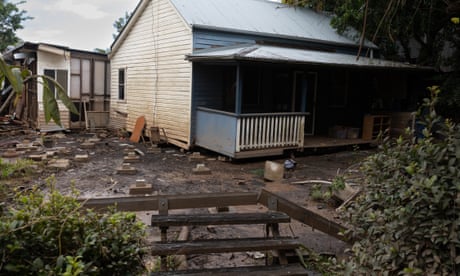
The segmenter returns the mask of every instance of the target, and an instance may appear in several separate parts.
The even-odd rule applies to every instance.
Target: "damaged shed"
[[[26,68],[34,74],[45,75],[55,79],[66,91],[80,114],[72,114],[58,101],[62,126],[58,126],[52,122],[46,123],[43,108],[43,83],[35,81],[30,81],[25,86],[25,90],[16,106],[10,108],[10,113],[14,113],[16,118],[25,122],[30,126],[43,132],[62,129],[93,127],[108,127],[110,98],[108,77],[109,65],[107,54],[72,49],[67,47],[42,43],[34,43],[26,42],[19,46],[11,49],[3,56],[9,63]]]

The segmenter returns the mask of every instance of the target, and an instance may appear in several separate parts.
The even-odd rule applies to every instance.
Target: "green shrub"
[[[145,253],[142,248],[144,235],[144,225],[136,220],[135,214],[118,212],[111,210],[105,213],[98,213],[82,208],[75,195],[71,196],[64,196],[54,189],[46,195],[37,190],[16,197],[13,204],[0,215],[0,274],[40,275],[131,275],[139,273],[144,270],[142,259]]]
[[[365,162],[363,167],[366,177],[363,195],[347,210],[346,217],[351,219],[352,229],[348,234],[358,241],[352,247],[353,259],[348,265],[354,267],[354,274],[379,275],[413,274],[434,275],[458,275],[460,269],[460,127],[447,120],[443,121],[436,113],[434,108],[439,91],[438,87],[431,87],[432,98],[424,103],[425,112],[421,116],[424,126],[422,138],[400,138],[396,141],[385,140],[378,153],[369,157]]]
[[[0,180],[13,178],[16,177],[20,177],[32,174],[33,173],[35,169],[34,167],[35,163],[31,160],[25,159],[20,159],[13,163],[8,163],[4,161],[4,160],[0,158]]]

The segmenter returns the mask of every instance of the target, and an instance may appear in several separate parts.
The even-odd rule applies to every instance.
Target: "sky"
[[[34,18],[23,22],[24,28],[17,31],[16,35],[24,41],[33,42],[40,42],[61,45],[80,50],[108,49],[114,40],[112,34],[116,32],[113,23],[119,18],[124,16],[126,12],[133,12],[139,0],[26,0],[26,3],[18,5],[18,8],[27,11],[27,15]],[[9,1],[14,3],[19,1]]]

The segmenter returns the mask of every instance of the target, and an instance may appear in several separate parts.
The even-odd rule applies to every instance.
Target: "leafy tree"
[[[419,138],[400,138],[396,141],[387,140],[383,144],[380,151],[366,160],[363,167],[366,177],[363,194],[347,211],[345,217],[350,219],[352,226],[349,233],[356,241],[352,248],[353,258],[347,267],[354,267],[354,274],[363,275],[458,275],[460,271],[460,127],[448,120],[443,121],[436,113],[435,106],[440,91],[438,87],[431,87],[432,100],[426,99],[419,115],[424,126]]]
[[[113,34],[113,38],[116,39],[117,37],[123,29],[125,25],[126,25],[129,20],[130,17],[132,13],[125,12],[125,13],[124,17],[121,17],[118,19],[113,23],[113,27],[116,29],[116,33]]]
[[[4,0],[0,0],[0,52],[4,51],[7,46],[16,44],[19,40],[15,33],[17,29],[22,29],[23,27],[21,23],[26,20],[33,18],[26,15],[26,11],[18,9],[18,6],[26,1],[22,1],[16,4],[8,2]]]

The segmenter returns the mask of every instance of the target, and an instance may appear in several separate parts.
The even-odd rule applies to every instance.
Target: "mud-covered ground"
[[[68,168],[60,169],[47,167],[31,180],[19,184],[24,186],[37,185],[46,190],[49,177],[53,175],[56,188],[68,194],[73,187],[80,191],[82,197],[98,197],[129,196],[129,186],[141,178],[153,185],[154,193],[165,194],[182,194],[216,192],[238,192],[268,190],[276,193],[302,206],[320,214],[336,222],[341,222],[333,204],[311,200],[310,190],[315,183],[297,184],[292,183],[308,180],[321,180],[330,181],[336,176],[346,173],[348,177],[353,177],[360,160],[372,153],[372,149],[355,149],[315,152],[296,153],[294,158],[297,164],[295,169],[287,174],[283,180],[275,182],[264,181],[264,167],[267,160],[283,164],[288,157],[283,156],[236,161],[230,161],[212,152],[201,150],[201,158],[192,158],[193,152],[186,152],[170,145],[163,145],[155,152],[150,152],[151,143],[130,143],[126,137],[120,137],[115,133],[105,131],[73,133],[71,132],[48,134],[54,143],[53,148],[38,147],[31,152],[23,152],[23,156],[52,152],[44,162],[49,164],[51,159],[67,159],[71,162]],[[281,235],[297,236],[305,246],[321,253],[341,255],[347,245],[340,241],[296,221],[281,225]],[[224,266],[247,265],[264,262],[263,258],[246,254],[215,254],[208,256],[189,256],[188,265],[193,268],[207,267],[215,265]],[[243,237],[258,232],[263,236],[263,226],[236,226],[234,227],[198,227],[190,230],[189,238]],[[31,133],[17,136],[0,137],[0,150],[4,152],[16,143],[42,141],[38,134]],[[129,147],[131,151],[136,149],[140,162],[131,164],[138,172],[133,175],[125,175],[117,172]],[[211,174],[197,175],[191,172],[198,164],[203,164],[211,170]],[[261,206],[233,207],[229,211],[239,211],[254,208],[263,211]],[[151,211],[139,212],[139,217],[148,223]],[[89,155],[88,161],[79,162],[75,160],[75,155]],[[94,148],[83,148],[81,144],[90,141],[94,142]],[[151,228],[152,240],[157,239],[155,230]]]

